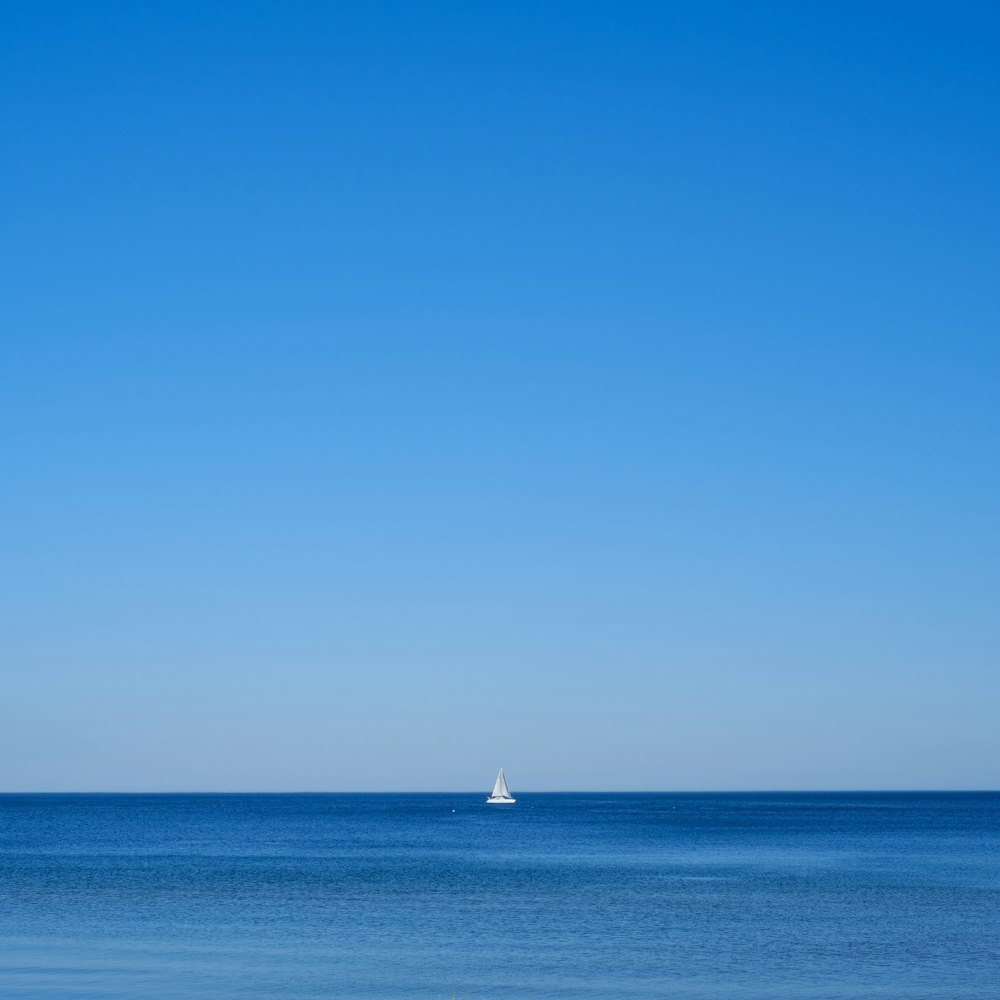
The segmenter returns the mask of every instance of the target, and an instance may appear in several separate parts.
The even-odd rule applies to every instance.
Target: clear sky
[[[489,790],[502,763],[515,793],[544,789],[995,788],[1000,786],[1000,62],[1000,14],[995,4],[564,3],[13,3],[3,6],[0,311],[0,788],[7,790]]]

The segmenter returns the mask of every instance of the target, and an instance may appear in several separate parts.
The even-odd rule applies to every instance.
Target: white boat
[[[489,804],[512,804],[517,801],[510,794],[503,769],[501,767],[492,793],[485,801]]]

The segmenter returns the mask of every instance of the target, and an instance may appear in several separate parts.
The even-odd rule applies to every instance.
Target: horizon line
[[[965,794],[976,793],[993,794],[1000,793],[1000,788],[974,787],[952,788],[776,788],[749,789],[573,789],[519,790],[518,795],[766,795],[789,794]],[[30,790],[0,790],[0,796],[17,795],[480,795],[485,793],[478,789],[470,790],[334,790],[312,789],[276,790],[260,789],[253,790],[119,789],[96,789],[78,790],[56,789],[34,789]]]

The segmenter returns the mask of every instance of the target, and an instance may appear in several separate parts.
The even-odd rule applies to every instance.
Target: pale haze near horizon
[[[20,7],[1,28],[10,153],[4,161],[3,365],[0,790],[482,790],[503,764],[513,790],[996,788],[1000,743],[998,304],[1000,128],[997,13],[984,6],[878,10],[567,4],[419,8]]]

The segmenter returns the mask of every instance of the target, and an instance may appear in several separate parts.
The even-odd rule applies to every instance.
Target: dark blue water
[[[476,795],[0,795],[0,997],[353,998],[533,998],[664,997],[675,998],[1000,998],[1000,794],[521,795],[515,807],[489,807]]]

